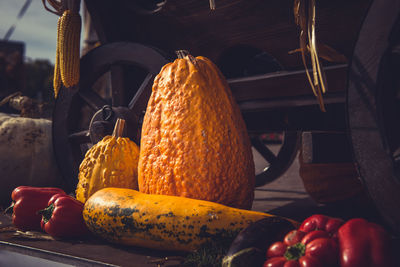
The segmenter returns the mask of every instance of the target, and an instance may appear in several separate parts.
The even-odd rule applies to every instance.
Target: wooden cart
[[[72,191],[77,183],[78,168],[87,149],[111,131],[117,117],[123,117],[128,123],[128,135],[137,142],[140,137],[140,125],[154,78],[162,66],[174,58],[174,51],[183,49],[190,51],[194,56],[201,55],[208,57],[216,63],[227,78],[235,98],[240,107],[254,146],[270,164],[265,171],[257,175],[257,185],[262,185],[279,177],[290,165],[298,150],[301,132],[338,132],[347,135],[351,153],[340,155],[340,149],[326,153],[336,153],[346,159],[352,154],[367,190],[385,222],[395,233],[400,233],[400,214],[398,209],[400,201],[399,125],[396,120],[399,116],[399,77],[397,73],[399,61],[399,24],[400,0],[322,0],[317,2],[317,39],[334,48],[347,58],[349,62],[337,64],[323,61],[329,89],[324,96],[327,112],[321,112],[309,85],[299,53],[288,53],[299,47],[298,29],[293,18],[293,1],[251,0],[217,0],[217,10],[211,11],[207,1],[192,0],[188,1],[168,0],[137,1],[123,0],[84,0],[101,45],[90,51],[81,58],[81,80],[77,87],[61,90],[57,98],[53,118],[53,140],[57,160],[65,178],[67,190]],[[260,137],[267,132],[278,132],[283,134],[281,147],[277,156],[271,152]],[[101,80],[106,80],[110,84],[106,88],[99,86]]]

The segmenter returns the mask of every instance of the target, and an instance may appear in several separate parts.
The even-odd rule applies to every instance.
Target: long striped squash
[[[89,198],[85,204],[83,214],[84,219],[89,229],[97,235],[115,243],[165,250],[192,251],[200,247],[205,242],[214,238],[220,238],[230,233],[237,233],[251,223],[273,215],[265,213],[234,208],[212,202],[182,197],[141,193],[135,190],[118,188],[106,188],[98,191]]]

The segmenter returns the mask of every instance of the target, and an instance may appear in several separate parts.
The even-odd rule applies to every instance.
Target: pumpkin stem
[[[195,64],[197,63],[195,57],[191,56],[187,50],[177,50],[176,53],[179,59],[183,59],[187,57],[191,62],[191,63]]]
[[[174,53],[176,53],[178,58],[182,59],[189,55],[189,52],[186,50],[178,50]]]
[[[120,118],[118,118],[115,125],[112,136],[116,138],[121,137],[123,136],[123,132],[125,124],[125,120]]]

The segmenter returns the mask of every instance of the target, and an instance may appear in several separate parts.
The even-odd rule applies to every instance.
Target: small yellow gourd
[[[137,172],[139,157],[139,149],[137,145],[128,138],[121,137],[124,126],[124,120],[118,119],[113,132],[112,136],[105,136],[101,141],[96,144],[86,153],[85,157],[80,166],[78,179],[79,179],[76,191],[76,198],[84,204],[88,198],[97,191],[106,187],[113,187],[134,189],[138,189]]]

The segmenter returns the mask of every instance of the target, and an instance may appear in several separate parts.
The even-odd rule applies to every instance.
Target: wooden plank
[[[116,1],[102,0],[86,0],[90,13],[94,13],[93,17],[99,27],[101,39],[109,42],[120,41],[132,41],[151,45],[173,55],[175,50],[184,49],[188,50],[195,56],[207,56],[220,66],[225,62],[220,62],[221,55],[230,48],[239,45],[245,45],[256,48],[269,54],[278,60],[286,70],[299,69],[302,65],[299,53],[289,55],[289,51],[299,48],[299,30],[294,21],[292,0],[280,1],[268,0],[264,1],[256,0],[219,0],[215,11],[210,11],[208,1],[189,0],[185,1],[169,0],[159,13],[150,14],[142,14],[134,9],[133,1],[121,0]],[[350,59],[356,39],[370,0],[322,0],[317,2],[317,36],[318,40],[332,47]]]
[[[298,96],[313,95],[312,90],[306,75],[305,70],[301,70],[297,71],[285,71],[250,77],[228,80],[232,92],[237,102],[240,102],[252,100],[271,99],[285,97],[293,97]],[[326,67],[325,69],[328,87],[328,92],[344,92],[346,87],[347,73],[347,64],[341,64],[334,66]]]

